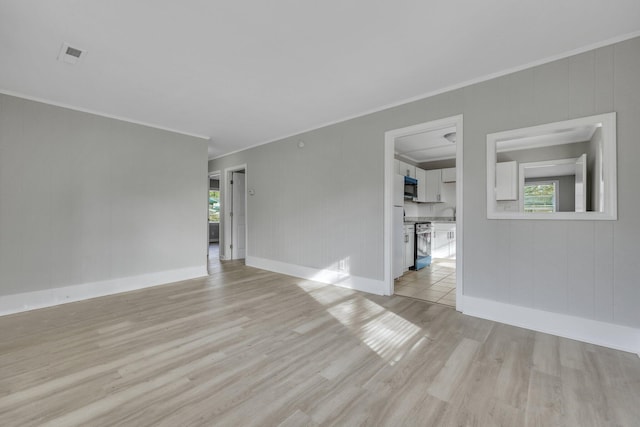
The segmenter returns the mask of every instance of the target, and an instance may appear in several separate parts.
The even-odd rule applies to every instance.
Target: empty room
[[[0,0],[0,347],[0,426],[638,426],[640,422],[640,197],[640,7],[637,1],[341,1],[88,1]]]

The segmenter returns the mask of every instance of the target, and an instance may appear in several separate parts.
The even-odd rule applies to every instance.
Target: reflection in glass
[[[600,147],[602,140],[600,128],[595,125],[574,133],[571,139],[580,139],[579,141],[567,142],[568,136],[555,135],[557,141],[550,141],[544,137],[537,141],[531,140],[514,147],[513,140],[496,142],[498,163],[515,161],[519,165],[517,182],[519,191],[524,197],[516,197],[510,200],[498,200],[498,209],[525,212],[571,212],[602,211],[600,205],[602,186],[598,184],[598,173],[602,168],[602,159]],[[529,203],[525,199],[527,192],[533,192],[537,185],[541,186],[551,181],[557,184],[542,187],[548,192],[553,189],[552,198],[547,198],[553,205],[540,205],[532,206],[533,200],[529,196]],[[545,146],[535,146],[543,141]]]
[[[537,213],[551,213],[557,211],[557,196],[559,184],[559,180],[549,181],[539,181],[526,181],[524,187],[523,200],[524,198],[524,212]]]
[[[487,136],[488,160],[488,218],[513,217],[521,215],[543,219],[553,217],[567,219],[573,217],[568,213],[593,213],[592,218],[611,219],[616,218],[615,199],[615,113],[611,113],[533,127],[495,133]]]

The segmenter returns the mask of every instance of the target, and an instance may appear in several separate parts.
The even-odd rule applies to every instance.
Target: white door
[[[586,153],[577,158],[575,168],[575,212],[586,212],[587,198],[587,156]]]
[[[245,229],[246,225],[245,220],[245,172],[232,172],[231,211],[230,215],[231,217],[232,242],[231,259],[245,259]]]

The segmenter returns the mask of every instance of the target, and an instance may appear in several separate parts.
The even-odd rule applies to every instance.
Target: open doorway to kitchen
[[[208,181],[208,220],[207,235],[208,247],[207,254],[209,267],[219,264],[220,258],[219,244],[220,242],[220,219],[221,209],[220,172],[214,172],[209,174]]]
[[[415,298],[450,306],[462,312],[462,156],[463,136],[462,115],[386,132],[385,137],[385,252],[386,279],[389,287],[389,293]]]

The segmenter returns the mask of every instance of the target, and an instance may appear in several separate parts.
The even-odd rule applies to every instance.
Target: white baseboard
[[[5,315],[42,308],[129,291],[201,277],[208,276],[206,265],[146,274],[90,283],[10,295],[0,296],[0,315]]]
[[[640,329],[568,315],[550,312],[468,296],[464,296],[464,314],[550,334],[619,350],[640,354]]]
[[[384,281],[350,275],[344,272],[327,269],[319,269],[291,264],[252,256],[246,256],[245,265],[253,267],[301,278],[334,285],[342,287],[374,294],[379,295],[384,295],[388,292]]]

